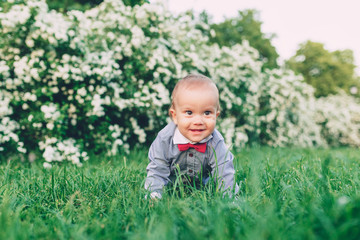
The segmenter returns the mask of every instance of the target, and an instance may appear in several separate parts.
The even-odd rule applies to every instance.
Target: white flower
[[[2,27],[10,28],[14,28],[15,26],[19,24],[23,24],[28,20],[31,15],[30,14],[30,10],[28,6],[20,5],[13,5],[7,13],[0,13],[0,19],[1,21],[3,26]]]
[[[25,42],[26,44],[29,48],[33,48],[34,46],[34,41],[31,39],[27,38]]]
[[[31,122],[33,119],[34,117],[31,113],[28,117],[28,121]]]
[[[59,118],[60,117],[60,113],[57,109],[56,105],[52,103],[51,102],[48,106],[46,105],[42,105],[40,109],[44,113],[44,117],[47,119],[50,119],[55,120]]]
[[[132,45],[136,48],[139,48],[142,43],[144,43],[145,39],[144,33],[143,33],[142,29],[135,25],[131,29],[132,36],[131,41]]]
[[[49,130],[53,130],[54,126],[54,123],[52,122],[50,122],[46,124],[46,126]]]
[[[105,113],[103,108],[102,105],[104,101],[105,100],[101,99],[101,96],[97,94],[95,94],[92,101],[91,100],[91,104],[93,107],[92,114],[101,117],[99,116],[103,116]]]
[[[55,94],[59,93],[59,88],[57,87],[53,87],[52,89],[51,87],[51,92]]]
[[[27,110],[29,107],[30,106],[26,103],[23,103],[22,108],[23,110]]]
[[[79,94],[79,95],[84,97],[84,95],[85,97],[87,93],[85,87],[83,87],[77,90],[77,94]]]

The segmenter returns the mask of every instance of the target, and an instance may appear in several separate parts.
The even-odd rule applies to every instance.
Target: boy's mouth
[[[190,129],[190,131],[195,132],[201,132],[205,130],[203,129]]]

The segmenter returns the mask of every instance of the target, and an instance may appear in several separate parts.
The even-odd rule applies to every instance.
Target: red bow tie
[[[204,153],[205,153],[206,149],[206,141],[205,143],[191,144],[190,143],[186,144],[178,144],[178,147],[180,151],[185,151],[189,149],[189,148],[193,148],[199,152]]]

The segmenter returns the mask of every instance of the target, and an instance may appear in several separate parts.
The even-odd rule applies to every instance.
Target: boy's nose
[[[194,119],[194,124],[202,124],[203,123],[203,119],[201,115],[196,115]]]

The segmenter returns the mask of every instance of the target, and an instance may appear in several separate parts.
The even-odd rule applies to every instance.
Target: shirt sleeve
[[[167,146],[163,143],[159,137],[157,137],[150,147],[148,156],[150,161],[147,167],[147,177],[145,183],[145,189],[146,189],[153,193],[154,192],[159,193],[161,197],[163,191],[163,187],[169,182],[170,170],[170,163],[168,159],[166,159],[166,155],[165,150]]]
[[[212,174],[213,178],[217,180],[219,190],[224,191],[224,194],[229,194],[230,198],[234,190],[235,194],[239,191],[239,187],[235,182],[235,171],[233,163],[233,159],[234,159],[233,155],[230,151],[226,146],[223,139],[216,144],[215,148],[210,149],[213,153],[210,162],[210,166],[212,170]]]

